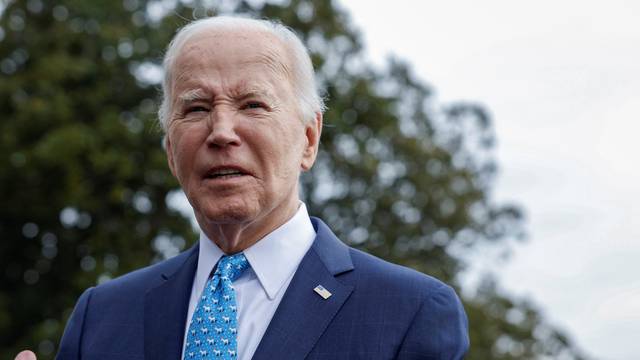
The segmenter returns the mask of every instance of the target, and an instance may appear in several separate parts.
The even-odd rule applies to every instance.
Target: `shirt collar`
[[[199,290],[203,289],[211,274],[214,267],[217,263],[224,253],[214,242],[209,239],[205,233],[201,230],[199,242],[199,248],[198,263],[194,283],[194,288]]]
[[[300,202],[298,209],[293,217],[244,251],[246,257],[268,298],[272,301],[296,270],[302,259],[313,243],[316,234],[304,203]],[[212,241],[201,231],[199,244],[200,248],[198,265],[194,286],[203,287],[216,263],[224,254],[216,244]]]

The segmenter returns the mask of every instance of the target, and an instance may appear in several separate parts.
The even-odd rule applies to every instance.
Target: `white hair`
[[[275,21],[226,16],[220,16],[201,19],[192,22],[181,28],[176,34],[168,46],[163,61],[164,76],[162,83],[162,102],[159,108],[158,115],[161,127],[166,131],[168,127],[169,119],[171,115],[173,103],[172,98],[173,75],[175,62],[185,44],[197,34],[208,31],[223,30],[249,30],[265,32],[273,35],[281,41],[288,53],[291,64],[291,80],[294,93],[298,100],[298,109],[304,121],[310,121],[314,119],[317,113],[325,110],[324,102],[317,89],[312,63],[306,47],[291,29]]]

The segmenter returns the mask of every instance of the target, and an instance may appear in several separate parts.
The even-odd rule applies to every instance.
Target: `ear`
[[[306,144],[303,154],[301,164],[302,171],[308,171],[313,165],[315,161],[318,151],[322,128],[323,122],[323,116],[321,112],[317,112],[315,118],[311,121],[304,124],[305,128],[305,132]]]
[[[165,144],[165,150],[166,152],[168,165],[172,174],[177,180],[177,175],[175,165],[172,146],[170,139],[168,134],[165,134],[164,142]]]

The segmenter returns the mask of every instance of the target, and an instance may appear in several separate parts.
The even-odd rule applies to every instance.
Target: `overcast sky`
[[[462,0],[373,2],[364,0],[346,0],[342,2],[349,11],[355,24],[364,34],[370,58],[378,62],[390,52],[413,63],[416,74],[435,87],[440,101],[469,100],[484,103],[492,112],[498,140],[497,155],[500,169],[495,198],[519,203],[527,212],[528,242],[515,248],[508,263],[477,262],[473,272],[491,270],[499,276],[502,286],[513,294],[532,297],[554,323],[570,331],[581,347],[601,359],[624,360],[638,358],[640,345],[640,160],[640,1],[607,0],[557,1]]]

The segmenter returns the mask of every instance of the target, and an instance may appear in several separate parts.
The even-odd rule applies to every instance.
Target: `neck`
[[[228,223],[223,224],[197,220],[202,230],[225,254],[230,255],[241,252],[255,244],[267,235],[291,219],[296,214],[298,207],[298,201],[296,201],[285,209],[274,210],[269,214],[261,218],[255,219],[253,221]]]

